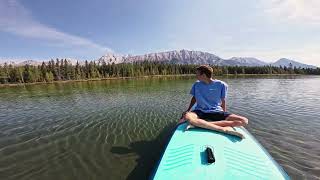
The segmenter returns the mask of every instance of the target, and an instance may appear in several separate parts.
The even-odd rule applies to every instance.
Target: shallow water
[[[0,179],[127,179],[145,179],[151,172],[155,164],[159,160],[163,147],[181,112],[187,108],[190,98],[189,91],[194,80],[192,77],[173,77],[167,78],[117,80],[32,85],[16,87],[0,87]],[[227,102],[229,111],[249,118],[250,122],[248,129],[284,168],[293,179],[320,179],[320,95],[320,76],[267,76],[255,77],[247,76],[239,78],[226,77],[220,78],[229,84],[229,94]]]

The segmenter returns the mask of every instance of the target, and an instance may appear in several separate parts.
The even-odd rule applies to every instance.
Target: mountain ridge
[[[312,68],[318,68],[315,66],[301,63],[295,60],[285,58],[281,58],[273,63],[269,63],[259,59],[252,57],[232,57],[228,59],[224,59],[214,54],[206,52],[200,51],[196,51],[181,49],[183,50],[177,50],[145,54],[141,55],[123,55],[112,53],[108,53],[95,60],[96,64],[102,64],[103,62],[112,64],[113,63],[117,64],[120,63],[129,63],[143,61],[154,61],[167,63],[178,64],[206,64],[224,66],[264,66],[268,65],[280,67],[281,66],[291,67]],[[19,63],[9,60],[10,64],[17,66],[23,66],[27,64],[32,65],[41,65],[42,62],[31,60],[26,60]],[[62,58],[67,60],[72,64],[76,64],[77,61],[80,64],[84,64],[84,60],[79,60],[68,58]],[[0,64],[0,65],[4,66],[4,63]]]

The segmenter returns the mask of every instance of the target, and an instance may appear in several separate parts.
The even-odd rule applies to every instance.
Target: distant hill
[[[221,65],[237,66],[235,65],[240,66],[262,66],[267,65],[267,63],[258,59],[250,57],[232,57],[232,58],[225,60],[223,64]]]
[[[316,66],[304,64],[296,61],[284,58],[282,58],[277,61],[271,64],[273,66],[277,66],[277,67],[281,66],[284,67],[284,66],[288,67],[292,66],[292,67],[311,68],[317,68]]]

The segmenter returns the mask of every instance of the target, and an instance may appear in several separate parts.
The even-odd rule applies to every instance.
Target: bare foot
[[[186,130],[188,130],[192,128],[194,128],[196,127],[190,124],[188,124],[185,129]]]
[[[223,127],[223,131],[224,133],[236,136],[242,139],[246,138],[244,136],[244,135],[239,132],[235,131],[232,127]]]

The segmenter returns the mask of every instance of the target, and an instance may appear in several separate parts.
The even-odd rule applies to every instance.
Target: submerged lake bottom
[[[111,80],[31,85],[12,87],[0,87],[0,179],[42,179],[143,179],[147,178],[159,160],[172,131],[182,112],[186,110],[192,97],[189,93],[192,85],[195,81],[195,77],[156,77],[158,78]],[[237,114],[247,117],[249,121],[247,128],[293,179],[320,179],[320,98],[318,94],[320,90],[320,76],[243,76],[239,77],[215,77],[226,82],[229,86],[227,102],[228,111]]]

